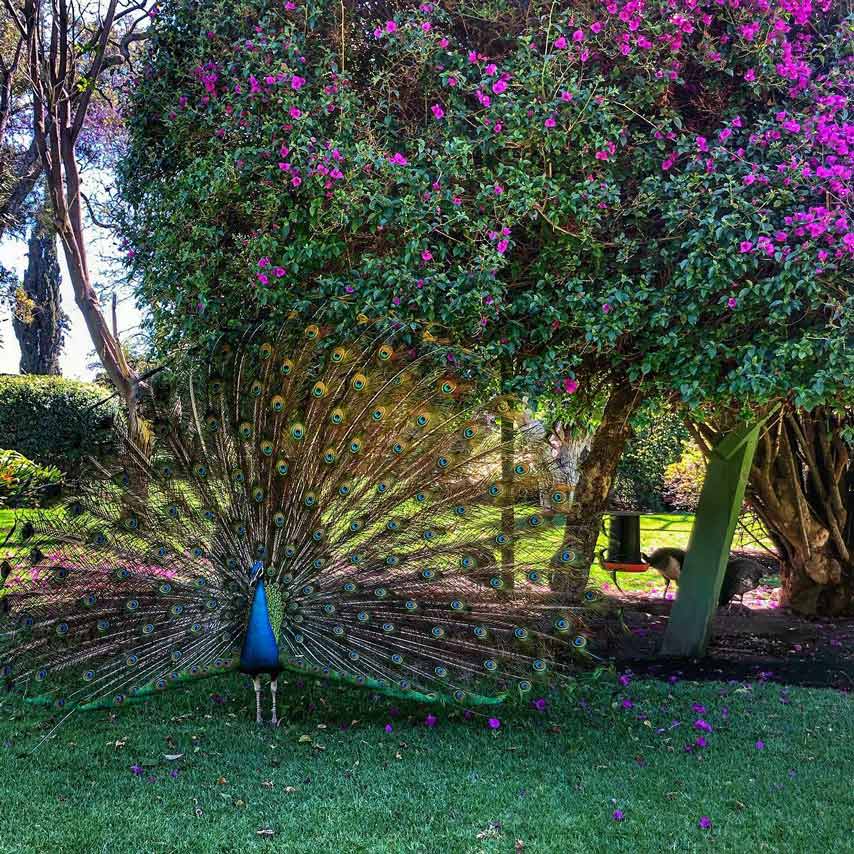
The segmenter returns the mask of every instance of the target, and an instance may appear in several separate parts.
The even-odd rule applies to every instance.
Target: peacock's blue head
[[[260,561],[256,561],[249,570],[249,576],[250,586],[252,586],[258,582],[263,577],[264,573],[263,563]]]

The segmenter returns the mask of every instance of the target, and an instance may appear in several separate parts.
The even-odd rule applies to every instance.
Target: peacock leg
[[[270,685],[272,704],[272,715],[270,723],[273,727],[278,726],[276,701],[277,697],[277,680],[272,678]]]
[[[666,579],[666,583],[663,595],[663,598],[666,598],[670,583],[671,583],[671,579],[667,578],[669,579]]]
[[[256,724],[262,724],[261,701],[261,681],[260,676],[254,676],[253,681],[256,698]]]

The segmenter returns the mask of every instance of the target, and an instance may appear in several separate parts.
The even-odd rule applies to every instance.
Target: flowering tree
[[[645,393],[674,395],[691,407],[707,402],[736,411],[787,398],[807,408],[842,397],[852,360],[845,344],[852,318],[851,127],[845,120],[850,76],[850,30],[828,0],[685,0],[498,3],[482,0],[433,3],[228,0],[205,3],[165,2],[155,24],[146,73],[138,85],[122,182],[129,262],[161,343],[208,336],[214,329],[322,301],[394,317],[447,346],[449,360],[472,355],[502,366],[509,385],[533,400],[562,407],[567,397],[604,382],[604,413],[577,493],[579,514],[594,518],[605,502],[630,416]],[[579,533],[576,544],[590,555],[597,524]]]

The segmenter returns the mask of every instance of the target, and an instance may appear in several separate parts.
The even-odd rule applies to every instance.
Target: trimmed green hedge
[[[65,471],[73,470],[84,456],[109,449],[113,441],[113,425],[120,408],[115,399],[103,405],[94,406],[109,396],[109,390],[93,384],[51,376],[23,375],[0,375],[0,448],[17,451],[40,466],[56,466]]]

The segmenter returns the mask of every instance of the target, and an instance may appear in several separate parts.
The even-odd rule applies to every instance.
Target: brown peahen
[[[177,370],[176,391],[145,403],[154,436],[144,449],[124,438],[113,459],[92,459],[87,478],[61,508],[28,520],[14,535],[23,542],[3,566],[0,593],[0,676],[7,687],[24,690],[31,699],[65,709],[121,705],[178,683],[236,669],[254,678],[257,722],[261,721],[261,675],[272,679],[272,723],[276,723],[277,676],[292,669],[423,701],[491,703],[566,672],[573,653],[585,653],[583,606],[601,599],[592,589],[574,606],[552,600],[548,583],[550,568],[565,572],[585,561],[567,548],[554,553],[542,531],[564,519],[519,503],[537,488],[527,460],[536,458],[522,429],[507,430],[515,411],[503,396],[482,402],[434,351],[408,349],[392,333],[362,317],[358,333],[339,341],[319,325],[288,324],[273,336],[250,332],[232,344],[224,340],[202,369]],[[566,501],[566,489],[554,487],[551,507]]]
[[[757,588],[761,580],[767,573],[759,563],[748,558],[731,557],[727,563],[718,602],[719,608],[729,604],[738,595],[743,605],[743,595]],[[685,549],[666,547],[655,550],[647,559],[648,563],[659,572],[666,581],[664,596],[672,580],[678,584],[686,555]]]

